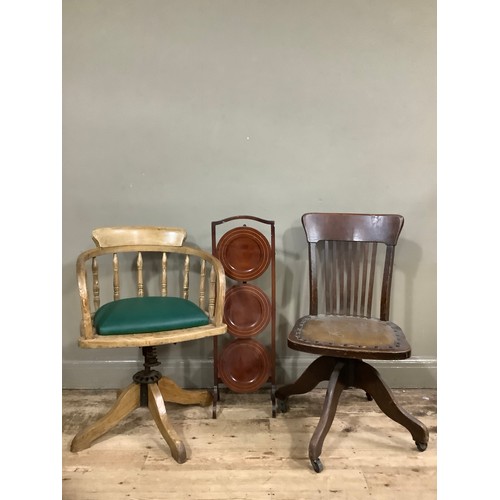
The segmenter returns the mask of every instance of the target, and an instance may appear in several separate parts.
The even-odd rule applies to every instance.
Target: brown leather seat
[[[354,387],[364,389],[369,400],[373,399],[385,414],[409,430],[419,450],[425,451],[428,440],[428,429],[397,404],[390,389],[381,378],[377,370],[362,359],[383,360],[407,359],[411,354],[411,348],[401,328],[389,320],[391,286],[395,248],[404,222],[403,216],[397,215],[328,213],[308,213],[303,215],[302,220],[308,242],[310,303],[309,314],[298,319],[288,337],[288,346],[292,349],[319,355],[295,382],[280,388],[276,393],[280,409],[287,412],[289,395],[308,393],[322,381],[329,380],[322,415],[309,444],[309,457],[315,472],[321,472],[323,468],[320,457],[324,440],[333,422],[340,395],[345,388]],[[376,301],[379,305],[379,315],[372,315],[372,306]],[[381,246],[384,251],[377,251]]]

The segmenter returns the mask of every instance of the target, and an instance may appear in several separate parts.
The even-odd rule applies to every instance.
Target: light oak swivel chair
[[[395,248],[404,222],[403,216],[397,215],[351,214],[341,213],[307,213],[301,218],[308,244],[310,305],[309,314],[298,319],[288,337],[288,346],[292,349],[318,355],[296,382],[279,388],[276,394],[279,409],[284,412],[288,411],[288,399],[291,395],[308,393],[322,381],[329,380],[321,417],[309,443],[309,458],[315,472],[321,472],[323,467],[320,457],[324,440],[331,427],[342,390],[351,387],[365,390],[368,400],[373,399],[386,415],[409,430],[419,451],[425,451],[428,441],[427,427],[397,404],[390,389],[381,378],[377,370],[363,360],[397,360],[411,357],[411,348],[401,328],[389,320],[391,286]],[[379,315],[372,316],[372,306],[379,303]]]
[[[148,407],[175,460],[180,464],[187,460],[184,444],[170,423],[166,411],[165,403],[212,405],[212,394],[207,390],[185,390],[153,368],[159,364],[155,346],[190,341],[226,333],[226,326],[223,322],[223,311],[225,292],[225,275],[221,263],[209,253],[199,249],[185,246],[186,230],[179,228],[143,226],[96,228],[91,235],[97,247],[82,252],[77,258],[77,276],[81,309],[81,320],[79,346],[87,349],[135,347],[141,348],[144,359],[144,369],[133,375],[133,382],[119,393],[116,401],[108,413],[75,436],[71,444],[71,451],[76,452],[90,447],[93,442],[111,429],[139,406]]]

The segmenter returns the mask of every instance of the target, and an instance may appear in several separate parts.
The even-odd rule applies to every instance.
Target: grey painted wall
[[[78,254],[93,244],[89,234],[97,226],[134,224],[185,226],[189,241],[210,250],[210,221],[242,213],[275,220],[277,253],[278,383],[283,383],[296,376],[312,358],[287,349],[285,337],[298,316],[307,313],[306,250],[300,216],[307,211],[392,212],[404,214],[406,221],[397,251],[393,287],[392,320],[401,325],[414,349],[411,361],[377,364],[392,387],[436,387],[436,5],[434,0],[211,0],[63,0],[63,118],[62,379],[64,388],[119,387],[129,383],[141,360],[137,349],[87,350],[78,348],[79,308],[74,265]],[[186,386],[212,386],[211,340],[161,348],[162,371]]]

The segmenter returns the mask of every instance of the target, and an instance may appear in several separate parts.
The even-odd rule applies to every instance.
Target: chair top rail
[[[179,247],[184,244],[187,234],[186,229],[175,227],[143,226],[116,226],[114,227],[105,227],[97,228],[92,231],[92,238],[96,245],[101,248],[114,247],[112,246],[134,245],[146,246],[153,245],[166,245]]]
[[[397,242],[404,223],[403,216],[396,214],[366,214],[344,213],[307,213],[302,216],[302,223],[305,230],[307,239],[309,243],[314,243],[327,240],[348,241],[367,241],[384,243],[393,247]]]

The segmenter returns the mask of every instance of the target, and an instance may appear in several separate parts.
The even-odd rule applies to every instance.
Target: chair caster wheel
[[[368,393],[366,393],[366,397],[367,401],[372,401],[373,399],[373,397]]]
[[[285,400],[278,399],[278,408],[281,413],[286,413],[290,410],[289,409],[288,399],[283,399]]]
[[[323,471],[323,465],[319,457],[316,459],[311,459],[311,463],[313,468],[316,473],[319,473]]]
[[[415,442],[418,450],[421,452],[425,451],[427,448],[427,443],[419,442]]]

